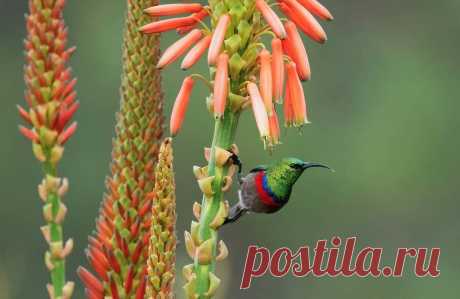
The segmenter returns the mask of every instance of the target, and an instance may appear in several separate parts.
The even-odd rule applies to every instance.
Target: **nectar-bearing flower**
[[[44,255],[45,263],[51,275],[51,283],[47,285],[48,292],[51,299],[59,298],[68,299],[72,297],[74,282],[66,282],[65,273],[65,260],[73,248],[73,239],[64,241],[62,224],[67,213],[67,207],[62,201],[69,187],[69,180],[58,177],[57,167],[64,153],[64,146],[77,129],[77,124],[71,120],[79,107],[74,89],[76,82],[72,75],[68,62],[75,48],[68,48],[67,44],[68,32],[62,16],[66,0],[46,1],[29,0],[29,13],[26,17],[27,36],[25,43],[26,65],[24,69],[26,87],[25,98],[28,108],[18,106],[19,114],[27,125],[19,128],[20,132],[32,142],[32,149],[35,156],[42,164],[44,172],[44,178],[38,188],[39,197],[43,202],[43,216],[47,224],[40,229],[50,248]]]
[[[152,218],[151,215],[152,203],[154,198],[155,176],[154,170],[163,133],[163,95],[161,91],[161,79],[158,68],[151,67],[159,62],[159,36],[145,36],[137,29],[150,18],[144,12],[145,8],[160,3],[156,0],[128,0],[124,35],[122,80],[121,85],[121,107],[117,114],[116,133],[113,143],[111,172],[106,182],[106,190],[96,223],[96,230],[89,240],[89,245],[86,253],[92,272],[80,267],[78,273],[85,286],[87,298],[94,299],[110,298],[115,299],[142,299],[146,297],[148,248],[150,243]]]
[[[228,252],[224,243],[218,239],[218,230],[229,214],[229,203],[223,198],[232,183],[237,161],[238,149],[234,142],[239,116],[245,109],[251,109],[261,138],[266,146],[271,147],[279,143],[278,105],[283,104],[286,126],[301,127],[308,122],[304,92],[301,81],[310,80],[311,74],[307,53],[300,37],[299,30],[316,42],[323,43],[327,40],[326,34],[314,15],[326,20],[332,20],[332,16],[327,9],[315,0],[279,0],[275,1],[257,0],[244,0],[224,1],[210,0],[207,6],[195,3],[176,4],[172,6],[162,5],[146,9],[162,18],[140,27],[140,31],[149,34],[175,30],[184,36],[171,46],[175,49],[172,56],[168,49],[164,54],[170,64],[184,56],[181,67],[188,70],[207,53],[209,74],[192,74],[187,77],[204,82],[211,92],[205,103],[215,122],[214,136],[210,148],[205,149],[206,167],[194,166],[194,173],[203,195],[202,202],[193,204],[193,212],[197,220],[191,223],[190,231],[185,233],[185,243],[187,252],[194,262],[184,268],[183,272],[187,282],[185,288],[188,298],[204,299],[214,297],[221,280],[215,275],[216,263],[226,257]],[[182,109],[173,109],[171,128],[173,135],[177,134],[183,121],[191,92],[191,87],[184,89],[185,81],[175,103]],[[264,35],[272,37],[271,45],[265,43]],[[183,47],[176,49],[179,42]]]

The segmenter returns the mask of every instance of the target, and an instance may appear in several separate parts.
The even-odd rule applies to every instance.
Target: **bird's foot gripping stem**
[[[236,144],[233,144],[230,149],[226,150],[218,148],[216,152],[216,159],[221,166],[227,163],[230,163],[238,168],[236,174],[238,179],[238,183],[241,184],[242,182],[241,174],[242,172],[242,165],[241,161],[238,156],[239,150]],[[204,150],[206,160],[209,161],[211,152],[211,148],[205,148],[205,152]],[[228,177],[232,177],[235,173],[235,169],[230,169]]]

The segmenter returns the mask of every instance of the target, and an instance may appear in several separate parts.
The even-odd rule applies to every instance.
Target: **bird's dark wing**
[[[250,170],[250,173],[259,172],[259,171],[263,171],[267,170],[268,167],[265,165],[262,165],[258,166]]]

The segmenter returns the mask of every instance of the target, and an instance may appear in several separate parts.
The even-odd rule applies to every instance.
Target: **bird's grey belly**
[[[266,205],[260,200],[255,183],[255,178],[256,174],[251,173],[244,178],[242,183],[241,194],[241,201],[244,206],[250,211],[257,213],[270,213],[275,212],[279,208],[271,207]]]

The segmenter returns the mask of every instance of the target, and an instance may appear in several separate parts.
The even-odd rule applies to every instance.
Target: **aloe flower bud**
[[[176,99],[171,116],[170,123],[170,127],[171,135],[174,136],[178,133],[183,123],[190,98],[191,94],[194,84],[194,80],[190,77],[186,77],[183,82],[182,86]]]
[[[332,15],[329,10],[316,0],[296,0],[303,6],[312,13],[317,16],[324,20],[331,21],[334,19]]]
[[[58,177],[58,165],[64,154],[64,145],[76,131],[77,125],[72,119],[79,107],[74,89],[76,82],[72,75],[68,62],[75,49],[67,46],[68,31],[64,22],[63,15],[66,0],[48,1],[39,1],[29,0],[29,13],[26,17],[27,37],[25,41],[25,47],[26,65],[24,69],[24,75],[26,86],[25,99],[28,105],[27,109],[18,106],[19,115],[25,121],[27,126],[19,126],[19,132],[32,142],[32,151],[35,156],[42,164],[44,178],[38,188],[39,195],[44,204],[43,209],[43,216],[46,223],[41,229],[43,236],[48,244],[49,248],[45,255],[45,264],[50,272],[51,282],[47,286],[48,294],[51,299],[71,299],[74,287],[74,282],[66,282],[65,269],[65,260],[73,248],[73,239],[64,240],[62,225],[67,213],[67,208],[62,201],[68,189],[68,181]]]
[[[284,67],[282,43],[280,39],[276,38],[272,40],[272,67],[273,89],[273,96],[276,103],[280,103],[282,102],[284,82],[285,78],[284,77],[284,73],[285,67]]]
[[[266,110],[264,106],[263,100],[258,88],[257,88],[256,84],[251,82],[252,83],[248,83],[248,90],[251,100],[252,108],[258,129],[261,137],[265,138],[269,136],[269,129],[268,118]]]
[[[269,117],[273,112],[273,80],[272,76],[271,57],[270,53],[266,50],[262,50],[259,55],[260,61],[260,72],[259,76],[260,86],[260,90],[262,97],[264,103]]]
[[[200,12],[203,8],[201,4],[197,3],[186,3],[182,4],[171,4],[159,5],[155,6],[145,9],[145,12],[151,16],[154,17],[170,16],[175,15],[189,13],[193,13]]]
[[[260,11],[267,22],[270,26],[273,31],[277,36],[278,38],[283,39],[286,37],[286,32],[283,25],[281,21],[276,14],[265,1],[266,0],[256,0],[256,6],[259,11]]]
[[[146,295],[148,249],[151,235],[150,231],[152,218],[151,213],[155,182],[154,166],[157,160],[159,145],[163,132],[163,118],[162,114],[163,100],[159,70],[155,67],[159,60],[160,48],[158,36],[147,36],[139,32],[139,27],[150,18],[142,10],[159,2],[155,0],[128,1],[123,46],[123,66],[121,88],[121,107],[118,113],[112,152],[111,172],[106,182],[107,190],[102,202],[99,216],[96,222],[96,232],[89,239],[87,255],[94,274],[80,268],[78,273],[86,288],[87,298],[93,299],[111,298],[144,299]]]
[[[198,62],[198,61],[202,56],[209,46],[211,41],[211,36],[206,36],[200,40],[187,54],[184,59],[180,67],[184,70],[188,69]]]
[[[158,163],[155,169],[155,183],[154,196],[152,208],[152,219],[150,231],[151,234],[148,255],[148,273],[147,296],[150,298],[174,298],[173,290],[175,274],[176,240],[175,228],[176,218],[175,206],[176,207],[174,174],[173,167],[173,158],[172,141],[169,137],[163,143],[160,148]]]
[[[296,28],[295,24],[289,21],[285,25],[288,35],[287,39],[282,42],[286,53],[290,56],[295,63],[297,68],[297,71],[301,80],[309,80],[311,77],[311,71],[308,56],[299,33]]]
[[[194,29],[185,36],[180,39],[168,48],[161,57],[157,65],[158,68],[162,68],[170,64],[185,53],[190,47],[200,40],[202,36],[202,32],[198,29]]]
[[[217,63],[217,67],[215,79],[214,84],[214,110],[215,116],[219,118],[223,116],[225,110],[228,94],[228,56],[226,53],[222,53],[219,57]]]
[[[320,43],[323,43],[327,41],[327,35],[322,27],[309,11],[305,8],[296,0],[283,0],[287,7],[280,5],[287,16],[307,35],[312,39]]]
[[[218,56],[221,50],[227,29],[230,23],[231,19],[229,15],[225,14],[225,15],[220,16],[219,20],[212,36],[212,38],[208,54],[208,64],[211,65],[215,65]]]

